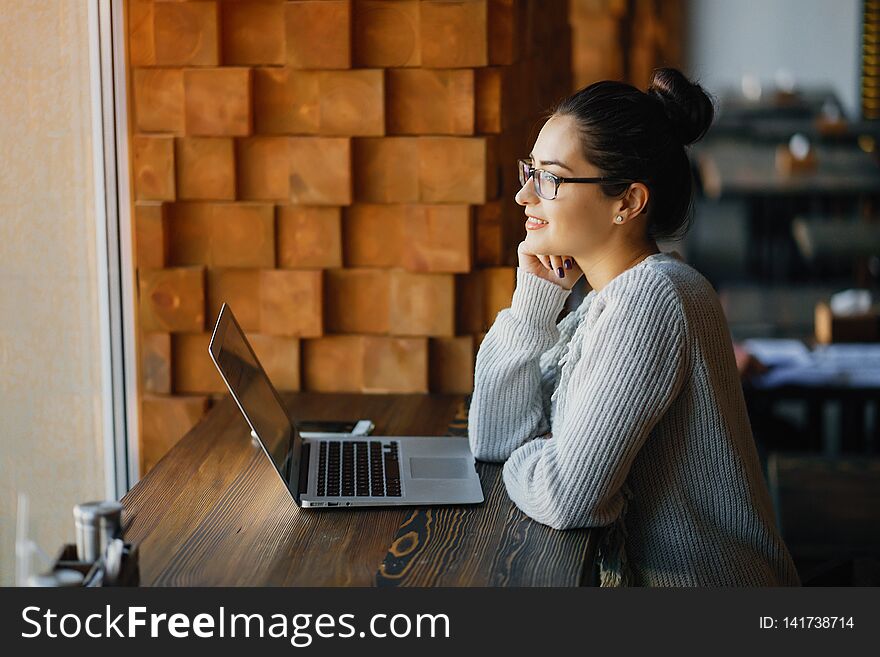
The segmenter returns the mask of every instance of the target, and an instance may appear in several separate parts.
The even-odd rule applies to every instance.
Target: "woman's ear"
[[[622,214],[626,217],[633,217],[637,216],[646,210],[650,194],[649,190],[645,184],[640,182],[631,183],[620,202],[618,208],[618,213]]]

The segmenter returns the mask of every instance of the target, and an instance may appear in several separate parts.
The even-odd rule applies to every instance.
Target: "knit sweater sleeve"
[[[502,462],[522,444],[550,430],[550,398],[557,380],[559,355],[564,345],[560,341],[561,330],[565,335],[576,318],[572,312],[557,324],[556,319],[571,291],[518,267],[516,271],[517,282],[510,307],[501,310],[481,343],[475,362],[474,387],[469,411],[468,434],[472,451],[478,460]]]
[[[634,459],[651,431],[681,390],[687,366],[681,304],[672,286],[662,285],[663,274],[643,272],[638,276],[628,276],[616,285],[591,328],[584,333],[582,351],[560,393],[566,398],[555,415],[552,438],[526,443],[512,453],[503,468],[503,479],[511,500],[531,518],[558,529],[603,526],[614,522],[624,505],[622,488]]]

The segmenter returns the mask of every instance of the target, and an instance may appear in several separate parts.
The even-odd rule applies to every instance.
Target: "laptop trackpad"
[[[465,458],[419,457],[411,457],[410,462],[410,469],[412,478],[433,479],[463,479],[468,478],[473,469],[472,465]]]

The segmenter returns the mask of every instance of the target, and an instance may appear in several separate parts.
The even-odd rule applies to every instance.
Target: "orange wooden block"
[[[320,270],[301,270],[215,269],[208,272],[208,307],[211,318],[215,320],[223,303],[227,303],[233,311],[243,330],[269,335],[315,337],[323,334],[322,274]]]
[[[490,0],[488,5],[489,51],[489,63],[493,65],[508,65],[517,61],[519,54],[519,41],[523,18],[523,4],[517,0]]]
[[[422,272],[469,272],[472,264],[472,252],[473,222],[471,208],[466,205],[408,205],[408,217],[402,222],[403,234],[400,262],[408,270]]]
[[[418,163],[419,195],[421,201],[429,203],[462,203],[483,204],[489,197],[489,171],[490,165],[487,141],[483,138],[433,137],[421,137],[418,142],[419,156]]]
[[[342,266],[341,225],[341,212],[339,207],[287,206],[278,206],[276,239],[277,247],[277,260],[279,268],[302,269],[314,269],[337,268]]]
[[[503,264],[503,223],[502,201],[492,201],[476,208],[475,231],[476,236],[475,251],[476,264],[480,266],[490,266]]]
[[[294,68],[317,69],[348,69],[351,65],[351,3],[347,0],[301,0],[286,3],[285,10],[287,64]]]
[[[144,395],[141,400],[141,426],[139,452],[140,456],[141,475],[145,475],[188,431],[194,427],[207,411],[209,407],[209,400],[207,396],[170,396]]]
[[[472,222],[470,208],[465,205],[371,204],[358,203],[346,209],[344,223],[344,253],[346,266],[365,267],[399,267],[418,272],[463,272],[471,269]]]
[[[190,265],[222,266],[215,262],[213,247],[214,236],[221,228],[214,219],[214,203],[181,202],[166,205],[169,252],[168,261],[173,266]]]
[[[314,337],[323,335],[323,278],[321,270],[263,270],[260,276],[260,332],[266,334],[305,337]]]
[[[146,200],[175,200],[174,152],[173,137],[166,137],[134,135],[131,140],[135,199],[139,201]]]
[[[356,67],[412,67],[421,65],[419,4],[418,0],[360,0],[354,4],[353,55]]]
[[[404,204],[375,204],[357,203],[345,209],[343,218],[344,260],[346,267],[396,267],[402,265],[404,250],[404,225],[408,216],[408,206]]]
[[[155,69],[135,68],[132,73],[132,88],[134,104],[135,128],[141,132],[166,132],[180,134],[184,131],[183,72],[179,69],[159,68]]]
[[[576,39],[584,44],[610,49],[620,41],[622,24],[619,17],[608,11],[584,12],[573,9],[572,31]]]
[[[481,270],[483,293],[482,291],[483,313],[484,326],[491,326],[500,310],[510,307],[515,286],[516,276],[516,267],[492,267]]]
[[[261,277],[260,269],[220,268],[207,270],[207,289],[206,298],[209,326],[214,327],[221,308],[224,303],[228,304],[244,332],[257,332],[261,330],[261,297],[260,293]]]
[[[156,269],[142,269],[138,271],[140,326],[144,332],[198,332],[204,330],[205,310],[204,270],[200,267]]]
[[[257,130],[265,133],[337,136],[375,136],[384,134],[385,126],[384,99],[384,74],[382,70],[307,71],[286,68],[282,69],[256,69],[254,85],[254,113]]]
[[[273,206],[269,204],[253,203],[178,203],[169,206],[170,262],[176,265],[207,265],[213,267],[274,267],[275,259],[274,224]]]
[[[547,109],[536,97],[536,80],[541,71],[534,65],[533,60],[522,60],[512,65],[501,67],[489,67],[477,73],[476,85],[478,133],[481,125],[485,128],[483,132],[494,132],[499,123],[503,125],[502,133],[508,139],[516,137],[519,152],[528,152],[528,148],[534,143],[541,125],[535,122],[535,116]]]
[[[474,130],[474,71],[469,69],[452,70],[436,69],[390,69],[387,73],[387,121],[389,134],[452,134],[463,135],[472,134]]]
[[[184,87],[186,134],[191,135],[218,136],[241,136],[250,134],[252,125],[251,108],[251,68],[225,68],[184,69]]]
[[[229,204],[215,204],[213,211],[213,227],[211,231],[211,262],[206,264],[233,267],[275,267],[274,210],[271,205],[263,203],[231,203]]]
[[[222,2],[221,7],[222,41],[223,63],[227,65],[279,65],[285,63],[285,35],[284,2],[249,1],[251,2]]]
[[[516,169],[516,160],[529,150],[529,145],[534,143],[534,138],[529,136],[530,132],[537,135],[538,130],[536,126],[530,130],[528,126],[533,122],[529,122],[515,127],[508,127],[503,134],[486,137],[491,160],[496,168],[494,183],[498,192],[496,199],[502,200],[504,211],[505,231],[511,228],[519,235],[525,235],[523,224],[519,219],[525,220],[522,207],[516,203],[515,196],[521,187]],[[523,238],[519,237],[517,243]]]
[[[355,138],[352,156],[352,165],[355,173],[354,190],[356,200],[363,202],[382,203],[398,203],[415,202],[419,200],[419,167],[413,165],[419,161],[419,138],[412,137]]]
[[[352,163],[351,140],[346,138],[330,137],[292,137],[289,142],[290,178],[291,202],[296,204],[313,205],[349,205],[352,201],[352,181],[351,177]]]
[[[516,146],[516,152],[520,152],[519,143],[506,136],[500,135],[486,135],[485,140],[485,155],[486,161],[485,202],[499,199],[508,187],[504,185],[510,185],[513,189],[518,190],[518,177],[514,177],[509,174],[512,159],[515,163],[516,157],[511,156],[511,159],[506,159],[506,152],[503,147],[505,141]],[[512,199],[515,193],[508,196]]]
[[[444,0],[424,0],[420,5],[420,25],[421,65],[429,68],[468,68],[486,66],[489,62],[488,31],[488,11],[487,0],[473,0],[466,2],[451,2]]]
[[[363,377],[364,381],[362,391],[366,393],[423,393],[428,391],[428,347],[426,338],[393,338],[370,336],[363,336]]]
[[[253,87],[253,108],[255,128],[256,132],[264,134],[300,134],[309,135],[318,133],[320,124],[319,87],[319,77],[315,71],[303,71],[286,68],[259,68],[254,70]]]
[[[234,200],[236,191],[235,176],[235,163],[232,138],[198,137],[188,137],[175,139],[176,185],[178,199],[207,200]]]
[[[165,205],[161,203],[139,203],[134,205],[135,260],[138,268],[161,268],[166,265],[168,253],[168,232]]]
[[[127,7],[128,29],[128,47],[131,67],[155,65],[154,4],[152,0],[130,0]]]
[[[318,392],[361,392],[363,388],[363,336],[344,335],[346,336],[326,336],[321,338],[302,340],[302,365],[303,385],[306,390]]]
[[[258,360],[276,389],[284,391],[299,391],[301,386],[300,365],[300,339],[295,337],[273,336],[258,334],[250,334],[248,339],[252,346]]]
[[[283,201],[288,199],[290,194],[289,181],[289,141],[283,137],[254,137],[236,139],[236,163],[238,196],[242,199]]]
[[[171,335],[167,333],[143,333],[140,337],[139,343],[140,355],[140,379],[143,392],[152,393],[167,394],[171,393]]]
[[[526,51],[529,55],[548,51],[558,47],[559,42],[563,39],[565,33],[569,31],[570,4],[569,0],[544,0],[540,14],[533,12],[531,24],[527,34],[530,43],[526,44]],[[606,6],[601,9],[602,13],[609,13],[608,2]],[[648,3],[643,3],[646,7]]]
[[[504,96],[505,88],[505,69],[501,67],[484,67],[476,70],[476,131],[482,134],[491,133],[501,133],[506,124]]]
[[[455,318],[457,334],[474,334],[488,329],[484,321],[483,282],[482,271],[478,270],[465,274],[455,274],[455,297],[456,307]]]
[[[224,393],[227,389],[225,383],[210,357],[208,350],[211,334],[207,332],[199,333],[179,333],[172,336],[173,389],[175,393]]]
[[[606,48],[587,46],[579,46],[574,49],[572,65],[573,88],[578,89],[586,86],[596,81],[606,79],[620,79],[624,77],[624,53],[620,47],[613,48],[610,52]]]
[[[387,334],[390,330],[391,292],[389,270],[383,269],[352,268],[346,269],[326,270],[325,320],[327,333],[356,333]]]
[[[399,270],[390,270],[390,334],[404,336],[454,336],[454,277],[450,274],[430,274],[416,273]]]
[[[200,2],[156,2],[153,9],[154,15],[153,31],[154,35],[155,61],[157,65],[192,66],[214,66],[219,64],[218,31],[218,15],[216,2]]]
[[[435,393],[450,394],[467,394],[473,392],[473,387],[475,363],[475,340],[473,336],[463,336],[444,338],[430,338],[429,343],[429,375],[430,391]]]
[[[343,71],[322,71],[318,73],[319,77],[320,116],[319,125],[320,134],[325,135],[352,136],[381,136],[385,133],[384,88],[384,73],[380,68]]]
[[[399,393],[422,393],[428,391],[428,351],[426,338],[397,338],[374,336],[344,335],[303,341],[303,372],[305,388],[310,391],[327,392]]]

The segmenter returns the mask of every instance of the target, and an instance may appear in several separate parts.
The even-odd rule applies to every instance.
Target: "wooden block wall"
[[[472,389],[474,356],[497,311],[509,305],[515,280],[516,246],[524,236],[522,209],[512,200],[518,186],[515,159],[526,154],[537,132],[541,112],[571,89],[571,43],[566,0],[253,0],[133,0],[127,4],[134,234],[137,266],[143,469],[149,469],[226,389],[206,351],[220,305],[229,303],[278,389],[285,390],[466,393]]]
[[[642,89],[647,87],[654,68],[664,66],[681,67],[683,58],[685,0],[570,0],[570,17],[572,36],[572,67],[574,88],[578,89],[597,81],[606,79],[625,80]]]

